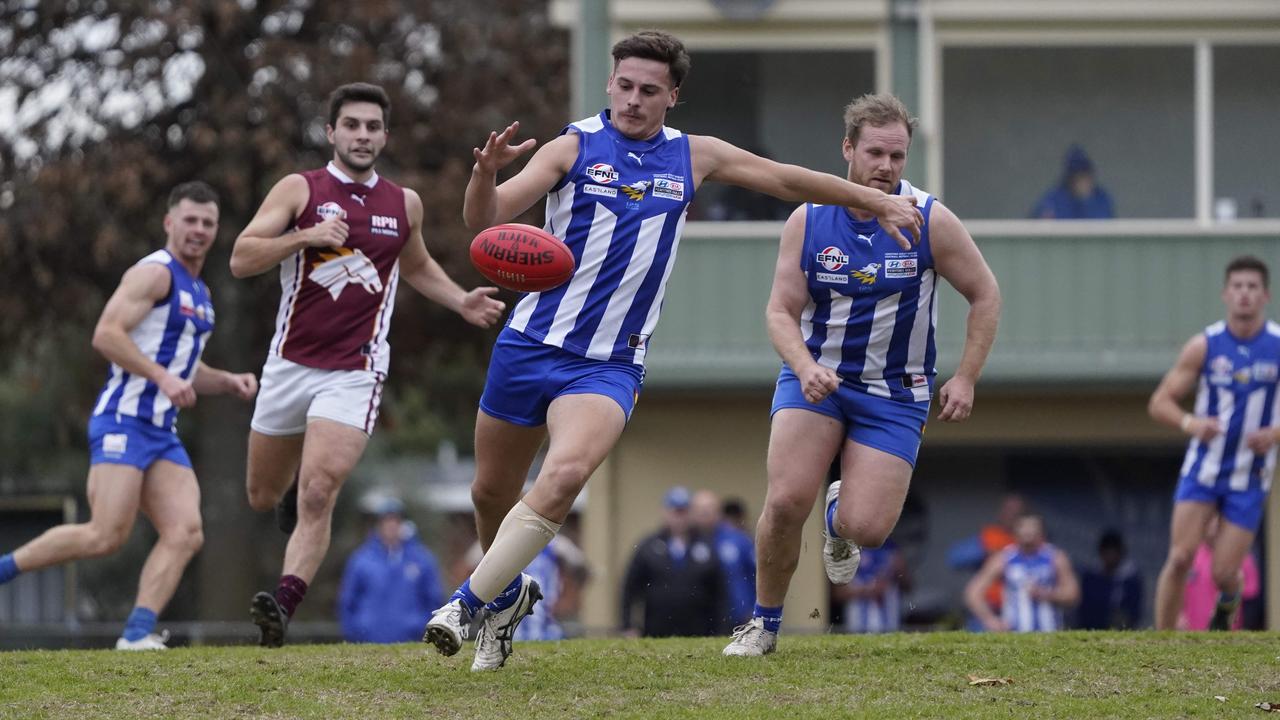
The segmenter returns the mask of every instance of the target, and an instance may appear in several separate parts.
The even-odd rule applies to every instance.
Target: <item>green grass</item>
[[[117,653],[112,651],[0,652],[0,718],[411,718],[548,718],[581,717],[743,718],[868,717],[1082,718],[1265,717],[1253,704],[1280,701],[1280,633],[1178,634],[1144,632],[1037,635],[908,634],[883,637],[825,636],[783,637],[779,653],[760,659],[720,657],[724,639],[586,640],[520,645],[504,669],[492,674],[469,673],[470,649],[446,659],[424,645],[373,646],[319,645],[268,651],[253,647],[176,649],[163,653]],[[1011,686],[969,686],[967,675],[1013,678]]]

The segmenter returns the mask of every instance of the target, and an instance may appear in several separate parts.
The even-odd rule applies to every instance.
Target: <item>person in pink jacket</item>
[[[1214,582],[1212,573],[1213,555],[1212,544],[1217,532],[1219,520],[1216,515],[1210,522],[1206,532],[1206,539],[1197,550],[1188,578],[1183,611],[1178,624],[1179,629],[1190,630],[1207,630],[1218,599],[1218,590]],[[1241,596],[1244,601],[1258,597],[1260,590],[1259,571],[1254,557],[1251,551],[1244,558],[1241,568]],[[1238,610],[1233,616],[1230,625],[1231,630],[1240,630],[1243,626],[1242,614]]]

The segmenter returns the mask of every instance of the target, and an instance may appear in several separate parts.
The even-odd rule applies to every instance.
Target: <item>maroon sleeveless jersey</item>
[[[309,186],[309,199],[300,217],[295,220],[294,229],[305,229],[334,216],[343,217],[350,230],[343,248],[306,247],[280,263],[281,298],[271,353],[305,366],[322,369],[387,371],[389,356],[387,337],[398,281],[398,257],[411,231],[402,188],[375,174],[370,185],[352,182],[331,164],[327,167],[302,173]]]

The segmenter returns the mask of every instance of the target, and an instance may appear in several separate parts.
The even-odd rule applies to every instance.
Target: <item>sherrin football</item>
[[[575,269],[575,262],[571,251],[561,240],[539,228],[523,224],[509,223],[488,228],[476,235],[470,247],[471,262],[481,274],[496,285],[521,292],[539,292],[553,289],[568,281]]]

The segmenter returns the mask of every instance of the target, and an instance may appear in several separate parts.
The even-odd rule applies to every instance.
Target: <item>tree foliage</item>
[[[461,199],[472,161],[470,151],[492,129],[519,118],[526,134],[546,140],[565,123],[567,102],[567,38],[549,25],[545,4],[519,1],[299,0],[193,0],[42,3],[8,0],[0,13],[0,231],[0,264],[12,270],[0,288],[0,341],[5,348],[0,399],[6,412],[1,475],[33,470],[31,448],[75,448],[104,363],[87,346],[92,324],[124,268],[160,243],[164,198],[172,185],[196,177],[212,183],[223,197],[220,242],[205,270],[221,312],[208,359],[244,370],[261,366],[279,288],[273,272],[246,283],[230,280],[225,261],[233,239],[272,184],[288,173],[320,166],[331,156],[324,135],[326,95],[338,84],[362,79],[383,85],[392,97],[391,139],[378,171],[423,195],[428,247],[452,275],[468,286],[481,281],[465,260],[469,235],[460,220]],[[396,443],[417,445],[433,437],[398,438],[398,428],[435,428],[466,443],[489,336],[417,297],[404,297],[392,327],[392,378],[384,421]]]
[[[221,194],[221,233],[203,273],[218,306],[218,326],[205,356],[210,364],[242,371],[262,367],[280,290],[274,271],[249,281],[233,281],[226,265],[232,242],[273,184],[287,174],[321,166],[332,156],[324,134],[327,96],[336,85],[354,81],[378,82],[391,95],[390,141],[377,170],[423,197],[427,246],[453,277],[468,288],[482,282],[466,260],[470,236],[460,218],[474,147],[492,130],[519,119],[525,136],[549,139],[568,121],[568,35],[550,24],[545,3],[520,0],[99,0],[0,0],[0,266],[7,270],[0,297],[0,492],[82,492],[85,463],[84,427],[106,365],[88,345],[95,319],[126,267],[163,243],[164,201],[173,185],[196,178],[210,182]],[[243,497],[244,445],[249,416],[247,406],[225,398],[208,398],[184,413],[179,425],[200,475],[207,543],[194,572],[199,594],[184,581],[170,616],[240,618],[249,592],[279,572],[280,537],[265,517],[254,518]],[[403,286],[391,332],[392,366],[378,436],[382,451],[431,452],[442,437],[467,447],[493,331],[482,332]],[[109,615],[123,613],[132,596],[132,581],[91,589]],[[327,617],[334,583],[322,582],[304,608]],[[128,568],[103,565],[107,576],[133,578],[138,558]],[[321,571],[329,581],[338,564],[330,562]],[[256,564],[256,572],[244,573],[246,557]]]

